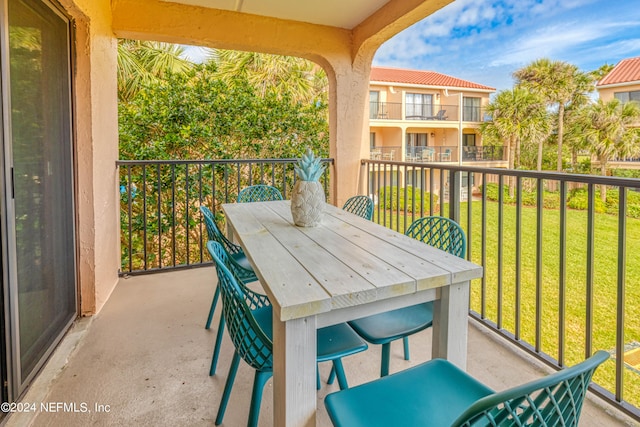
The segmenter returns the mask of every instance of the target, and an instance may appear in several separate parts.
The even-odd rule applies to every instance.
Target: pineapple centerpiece
[[[297,226],[306,227],[318,226],[321,221],[323,211],[325,203],[325,193],[323,188],[318,180],[324,171],[325,167],[321,162],[320,158],[316,157],[309,147],[306,152],[298,162],[294,169],[298,179],[293,188],[291,196],[291,210],[294,222]]]

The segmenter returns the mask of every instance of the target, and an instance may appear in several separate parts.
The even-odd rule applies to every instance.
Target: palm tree
[[[543,101],[536,95],[522,88],[516,87],[512,90],[501,91],[487,107],[487,112],[493,120],[483,123],[481,130],[483,134],[501,141],[508,148],[507,153],[508,167],[512,169],[520,166],[520,150],[523,143],[537,144],[538,148],[538,157],[537,168],[541,171],[542,159],[542,150],[544,142],[548,135],[550,127]]]
[[[562,61],[554,61],[544,58],[536,61],[514,73],[517,85],[525,88],[539,95],[547,102],[549,106],[557,108],[558,113],[557,124],[558,157],[557,164],[557,171],[563,171],[563,140],[565,116],[565,110],[568,105],[577,105],[587,103],[587,94],[592,91],[594,78],[589,74],[580,72],[577,67]]]
[[[119,39],[118,44],[118,66],[117,70],[118,94],[120,101],[130,100],[144,85],[164,76],[168,72],[183,72],[192,67],[193,63],[182,57],[184,50],[181,46],[167,43]]]
[[[305,103],[326,102],[328,97],[328,81],[324,72],[320,67],[312,62],[301,58],[252,52],[248,52],[224,50],[217,50],[210,59],[217,63],[220,79],[231,85],[238,76],[245,77],[253,87],[255,87],[263,97],[268,92],[278,94],[289,93],[292,97],[292,101]]]
[[[640,119],[640,106],[635,102],[623,103],[617,99],[613,99],[607,102],[601,100],[582,110],[581,118],[584,138],[591,151],[597,158],[600,164],[601,175],[606,176],[608,163],[612,158],[630,156],[640,152],[640,129],[634,127]],[[606,201],[606,188],[604,184],[601,188],[601,201]]]

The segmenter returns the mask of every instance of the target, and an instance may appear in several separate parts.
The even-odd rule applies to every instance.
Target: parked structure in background
[[[370,131],[370,159],[375,160],[461,164],[489,167],[507,167],[505,148],[501,146],[483,146],[480,128],[482,123],[490,118],[485,117],[485,109],[495,88],[457,78],[432,71],[428,71],[381,67],[372,67],[370,81],[369,127]],[[407,165],[401,174],[392,176],[383,170],[369,177],[369,182],[378,184],[368,189],[375,201],[378,190],[388,186],[426,188],[432,178],[417,172],[423,170]],[[448,182],[444,181],[443,190],[448,195]],[[440,177],[435,177],[436,187],[440,189]],[[465,188],[461,190],[465,199],[469,189]],[[480,182],[472,182],[472,186],[477,188]]]
[[[600,97],[604,102],[616,98],[623,102],[634,101],[640,102],[640,57],[622,59],[605,77],[596,84],[596,88]]]
[[[606,102],[615,99],[625,102],[634,101],[640,103],[640,57],[622,59],[605,77],[596,84],[596,88],[599,98]],[[636,157],[618,159],[609,163],[610,167],[614,168],[633,169],[640,169],[640,158]]]

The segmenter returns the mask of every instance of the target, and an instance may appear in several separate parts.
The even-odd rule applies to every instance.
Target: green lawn
[[[587,211],[567,210],[566,247],[565,364],[572,365],[584,359],[586,329]],[[618,220],[615,215],[597,214],[595,220],[595,260],[593,324],[593,350],[614,351],[616,339],[618,245]],[[485,313],[487,319],[497,323],[498,300],[502,301],[502,328],[514,333],[516,305],[515,284],[516,206],[503,205],[502,268],[502,294],[498,296],[498,203],[487,202],[487,235]],[[541,350],[557,360],[559,349],[559,282],[560,218],[558,210],[545,210],[543,214],[542,299]],[[520,334],[522,340],[535,346],[536,278],[536,208],[522,207],[521,280],[521,327]],[[629,218],[627,222],[626,245],[625,332],[624,343],[640,343],[640,220]],[[481,240],[482,230],[480,201],[474,201],[472,207],[471,257],[474,262],[482,265]],[[640,408],[640,373],[631,369],[624,369],[624,400]],[[597,371],[593,380],[611,392],[615,392],[615,363],[612,358]],[[482,312],[481,302],[482,290],[481,280],[472,282],[471,295],[471,310]],[[404,217],[391,216],[387,211],[386,225],[404,232]],[[462,226],[467,229],[467,203],[462,203]]]

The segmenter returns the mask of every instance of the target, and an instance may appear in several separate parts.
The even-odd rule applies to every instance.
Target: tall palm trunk
[[[604,156],[599,156],[601,173],[602,176],[606,176],[607,172],[607,158]],[[606,198],[607,186],[604,184],[600,186],[600,188],[601,198],[602,202],[606,202]]]
[[[541,171],[542,169],[543,152],[544,144],[544,140],[541,138],[538,144],[537,164],[537,171]]]
[[[509,169],[515,169],[515,162],[516,152],[517,138],[511,135],[509,142],[509,157],[508,161]],[[509,193],[510,197],[514,196],[515,181],[515,177],[511,176],[508,181]]]
[[[565,108],[562,102],[559,104],[558,115],[558,154],[557,167],[557,171],[561,172],[563,169],[563,142],[564,120]]]

